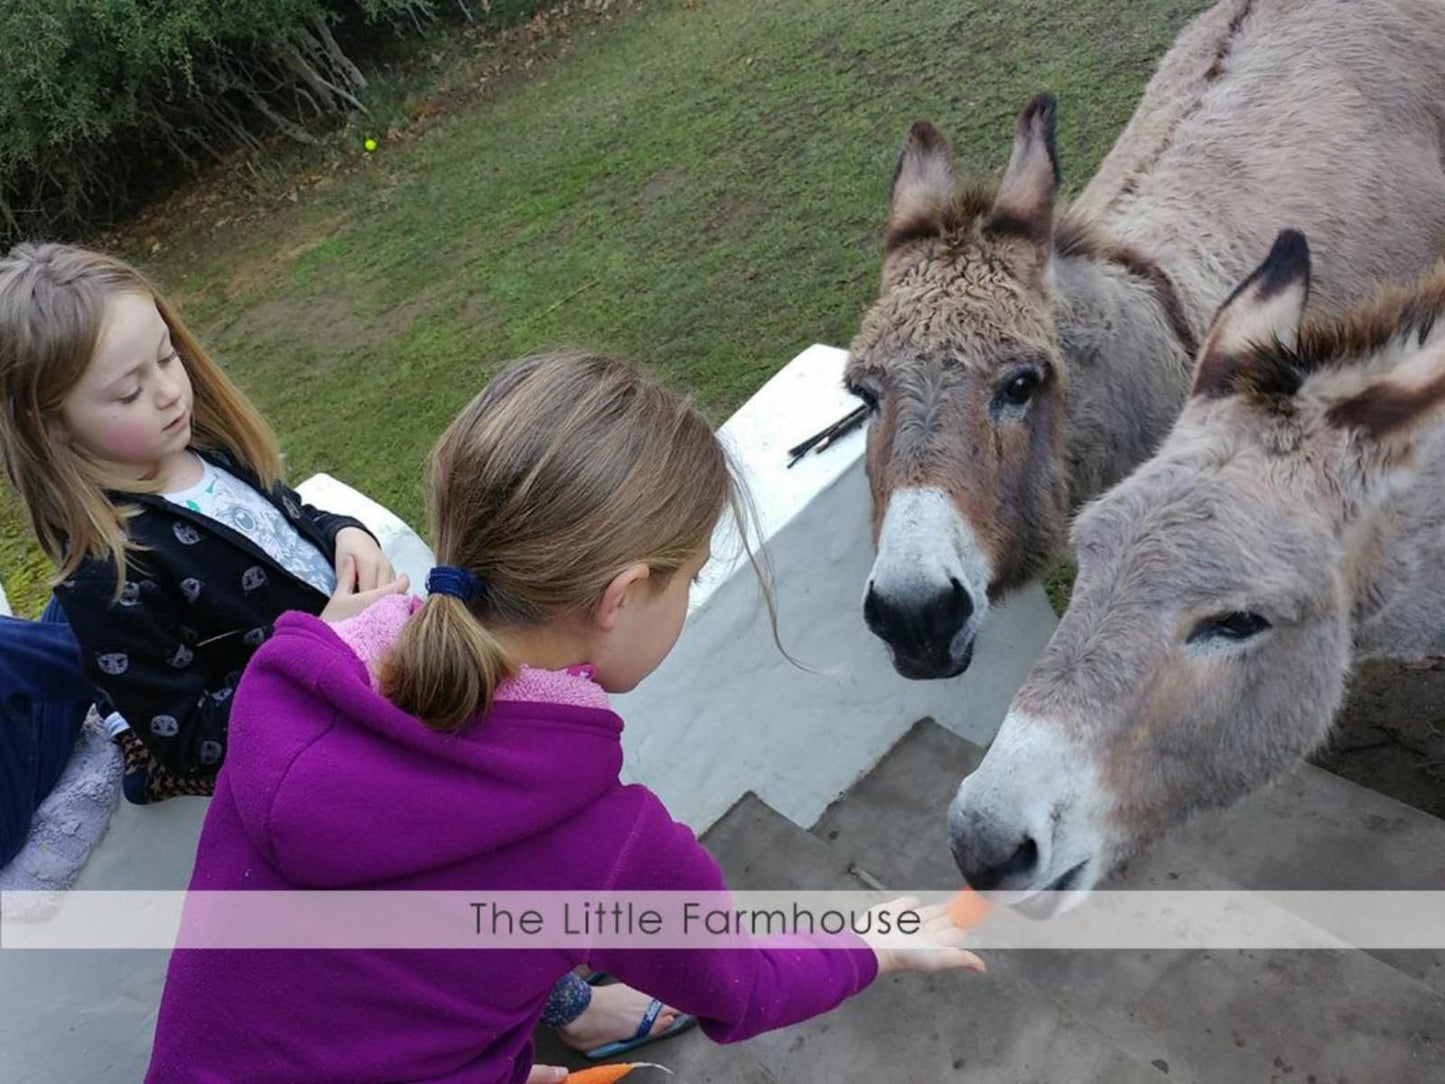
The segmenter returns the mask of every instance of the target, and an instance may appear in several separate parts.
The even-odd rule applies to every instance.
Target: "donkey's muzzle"
[[[870,630],[890,646],[895,668],[901,675],[913,679],[948,678],[963,672],[971,662],[973,646],[971,640],[958,651],[955,645],[974,611],[973,600],[958,579],[952,577],[941,591],[921,596],[891,597],[870,583],[864,602],[865,621]]]

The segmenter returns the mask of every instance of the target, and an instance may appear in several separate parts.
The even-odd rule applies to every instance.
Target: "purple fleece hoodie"
[[[241,684],[231,718],[229,753],[202,831],[192,890],[286,889],[723,891],[717,864],[649,790],[620,783],[622,721],[609,710],[521,701],[498,702],[486,718],[454,736],[432,732],[373,691],[365,664],[319,619],[294,612],[279,619],[274,637],[256,653]],[[556,980],[579,963],[591,964],[699,1018],[702,1030],[717,1042],[736,1041],[825,1012],[870,983],[877,972],[873,951],[851,938],[837,951],[764,949],[698,950],[177,950],[171,959],[147,1082],[333,1082],[432,1081],[519,1084],[532,1064],[531,1035]]]

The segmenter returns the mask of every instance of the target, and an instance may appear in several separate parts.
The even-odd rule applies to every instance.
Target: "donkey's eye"
[[[1199,622],[1188,636],[1187,643],[1197,643],[1210,641],[1237,642],[1247,640],[1271,627],[1269,620],[1255,613],[1233,611],[1212,616]]]
[[[1014,375],[998,389],[997,395],[1000,403],[1015,406],[1021,406],[1027,403],[1035,393],[1041,381],[1040,375],[1032,370],[1025,370]]]
[[[879,400],[877,394],[870,388],[863,385],[850,383],[847,387],[847,391],[862,400],[869,410],[876,413],[879,409]]]

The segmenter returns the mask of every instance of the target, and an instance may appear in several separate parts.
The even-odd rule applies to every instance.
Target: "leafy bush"
[[[277,131],[302,142],[314,141],[311,125],[339,119],[363,108],[358,96],[367,83],[344,44],[419,30],[435,15],[439,0],[6,0],[0,11],[0,175],[0,238],[71,232],[107,218],[181,168],[196,166]]]

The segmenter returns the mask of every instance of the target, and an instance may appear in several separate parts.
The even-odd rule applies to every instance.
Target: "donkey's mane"
[[[960,184],[951,199],[940,207],[932,208],[909,221],[902,222],[888,232],[887,247],[891,250],[918,240],[953,237],[968,232],[975,222],[986,219],[996,202],[998,191],[996,182],[972,181]],[[1054,246],[1058,255],[1098,257],[1118,247],[1104,240],[1086,224],[1072,218],[1066,205],[1055,212]],[[1010,219],[1003,219],[995,227],[1005,233],[1017,231],[1020,227]]]
[[[1078,257],[1117,264],[1135,277],[1145,280],[1158,298],[1170,326],[1185,352],[1191,358],[1197,353],[1198,341],[1174,284],[1160,265],[1132,247],[1113,242],[1084,220],[1070,213],[1070,208],[1066,205],[1056,210],[1052,241],[1058,257]],[[961,185],[947,204],[915,219],[898,224],[889,231],[886,245],[890,252],[910,243],[931,238],[946,238],[968,233],[975,222],[983,221],[992,234],[1032,237],[1029,224],[1006,217],[990,222],[988,218],[997,198],[997,185],[974,181]]]
[[[974,222],[984,217],[993,206],[997,192],[996,185],[984,183],[968,183],[960,186],[947,203],[893,226],[887,235],[886,246],[890,252],[910,243],[924,239],[946,237],[968,231]]]
[[[1249,347],[1234,369],[1226,392],[1274,402],[1293,397],[1308,377],[1321,371],[1362,363],[1392,344],[1413,338],[1422,345],[1445,310],[1445,262],[1413,286],[1388,286],[1338,320],[1306,319],[1301,326],[1297,342],[1293,347],[1276,339]]]

